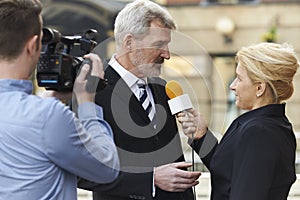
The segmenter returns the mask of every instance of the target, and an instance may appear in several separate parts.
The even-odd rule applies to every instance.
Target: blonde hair
[[[299,66],[299,62],[295,53],[293,47],[286,43],[282,44],[270,43],[264,43],[266,42],[244,47],[240,49],[237,54],[236,59],[246,70],[250,79],[255,83],[258,82],[266,82],[272,90],[273,96],[273,101],[277,103],[281,102],[290,98],[294,92],[293,79],[296,73]]]

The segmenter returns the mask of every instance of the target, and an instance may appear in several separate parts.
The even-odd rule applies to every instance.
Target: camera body
[[[39,61],[37,67],[37,71],[36,75],[38,86],[43,87],[49,90],[66,91],[72,91],[75,80],[83,60],[84,59],[80,56],[71,55],[71,51],[75,46],[80,48],[80,50],[84,52],[83,54],[89,53],[95,48],[97,44],[96,40],[98,32],[92,28],[84,33],[86,34],[80,35],[64,36],[59,32],[57,30],[45,27],[47,28],[43,28],[43,37],[42,39],[43,49],[40,55]]]

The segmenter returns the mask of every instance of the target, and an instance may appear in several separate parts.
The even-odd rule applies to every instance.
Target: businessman
[[[113,130],[115,142],[117,146],[121,165],[121,171],[119,177],[111,184],[101,185],[82,180],[79,183],[79,187],[94,191],[94,200],[115,200],[138,199],[177,200],[193,200],[193,194],[191,188],[197,184],[201,172],[192,172],[185,170],[192,165],[185,162],[175,117],[171,115],[167,102],[168,98],[165,92],[165,81],[159,77],[164,60],[170,58],[169,45],[171,38],[171,31],[176,28],[174,21],[166,10],[153,2],[146,0],[137,0],[126,5],[116,18],[114,31],[116,43],[116,52],[111,58],[105,71],[105,77],[109,82],[108,86],[97,94],[95,99],[96,103],[103,107],[105,119],[109,122]]]

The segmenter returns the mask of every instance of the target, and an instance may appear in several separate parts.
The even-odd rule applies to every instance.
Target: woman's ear
[[[262,96],[265,92],[266,90],[266,86],[267,86],[265,82],[260,82],[258,83],[257,84],[257,89],[256,96],[258,97]]]

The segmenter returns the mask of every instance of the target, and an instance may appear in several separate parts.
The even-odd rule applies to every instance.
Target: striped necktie
[[[139,96],[139,100],[142,106],[147,113],[150,120],[152,121],[154,117],[155,113],[155,111],[152,105],[149,97],[147,93],[146,86],[147,88],[145,81],[141,79],[140,79],[137,84],[139,88],[140,91]]]

